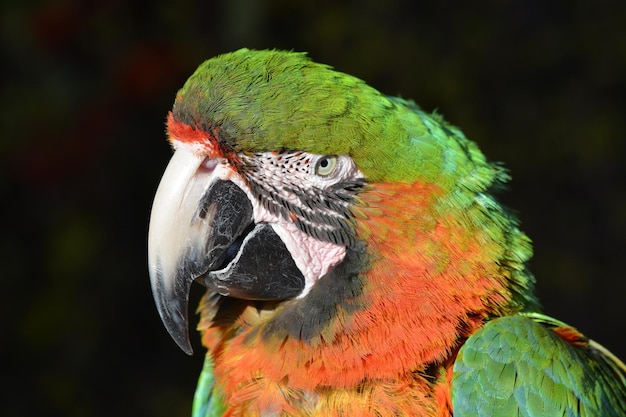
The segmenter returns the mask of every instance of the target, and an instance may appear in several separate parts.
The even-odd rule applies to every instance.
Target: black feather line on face
[[[338,203],[333,200],[338,198],[338,194],[321,189],[314,189],[315,195],[308,195],[301,192],[294,193],[295,189],[283,190],[298,196],[304,206],[299,206],[282,198],[275,189],[268,189],[267,184],[261,185],[251,181],[253,194],[261,201],[262,206],[270,212],[286,219],[290,219],[289,213],[293,213],[297,219],[295,223],[300,230],[318,239],[338,244],[350,245],[354,243],[354,223],[350,211],[350,206],[358,192],[353,192],[350,197],[342,193],[340,201],[343,203]]]
[[[296,176],[308,173],[311,156],[301,152],[288,153],[282,152],[274,155],[274,160],[262,155],[252,157],[239,167],[246,177],[252,192],[263,208],[273,214],[288,220],[295,218],[295,224],[300,230],[317,239],[347,246],[353,245],[355,241],[355,224],[350,209],[355,202],[356,196],[364,189],[366,182],[363,178],[340,180],[323,188],[306,184],[304,179],[300,185],[287,179],[292,172]],[[276,183],[277,178],[268,178],[262,167],[264,163],[280,170],[281,178],[286,184]]]

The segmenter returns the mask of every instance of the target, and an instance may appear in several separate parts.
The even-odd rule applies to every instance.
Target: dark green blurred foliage
[[[536,253],[531,265],[538,278],[538,290],[546,312],[572,324],[626,359],[623,343],[626,286],[622,262],[626,248],[625,140],[626,122],[626,2],[508,1],[463,2],[250,0],[63,1],[28,2],[7,0],[1,6],[2,99],[0,153],[0,178],[4,219],[0,242],[3,329],[0,344],[4,393],[0,407],[1,415],[73,416],[146,415],[157,416],[188,415],[196,377],[201,367],[202,350],[194,333],[195,357],[186,357],[167,336],[152,301],[146,269],[146,233],[152,197],[170,154],[164,135],[164,121],[178,88],[202,60],[239,47],[282,48],[307,51],[315,59],[362,78],[383,92],[416,99],[427,110],[437,109],[480,145],[490,159],[504,161],[515,178],[501,198],[521,215],[522,226],[534,240]],[[197,287],[192,295],[194,306],[202,290]]]

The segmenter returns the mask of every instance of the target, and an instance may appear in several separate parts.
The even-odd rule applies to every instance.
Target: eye
[[[326,177],[332,174],[335,170],[337,166],[337,157],[332,155],[327,155],[320,157],[317,161],[315,165],[315,174],[322,177]]]

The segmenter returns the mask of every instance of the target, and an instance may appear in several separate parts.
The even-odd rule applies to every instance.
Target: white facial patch
[[[340,245],[319,240],[303,232],[292,223],[283,223],[272,223],[272,227],[276,233],[281,239],[291,254],[295,263],[305,278],[305,287],[299,298],[305,297],[316,282],[344,259],[346,251],[345,245]]]
[[[242,155],[243,168],[239,171],[244,176],[232,175],[228,179],[239,186],[248,196],[253,206],[254,223],[264,222],[269,223],[288,249],[294,261],[306,280],[305,288],[299,297],[304,297],[316,282],[344,259],[346,252],[346,236],[351,234],[350,205],[359,185],[363,183],[363,174],[359,171],[351,158],[345,155],[335,156],[314,155],[302,152],[281,153],[267,152],[250,155]]]

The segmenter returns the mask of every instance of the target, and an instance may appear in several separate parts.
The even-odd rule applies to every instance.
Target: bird
[[[167,119],[167,137],[173,151],[153,200],[148,235],[148,267],[155,304],[167,331],[184,352],[193,354],[189,336],[189,295],[194,281],[207,289],[198,306],[198,328],[206,353],[192,405],[192,416],[394,416],[626,416],[626,367],[614,354],[570,325],[544,314],[534,293],[535,279],[527,265],[533,249],[516,216],[495,198],[510,177],[504,165],[488,161],[477,145],[439,114],[424,111],[412,100],[385,95],[359,79],[312,60],[304,52],[242,49],[217,56],[203,62],[179,90]]]

